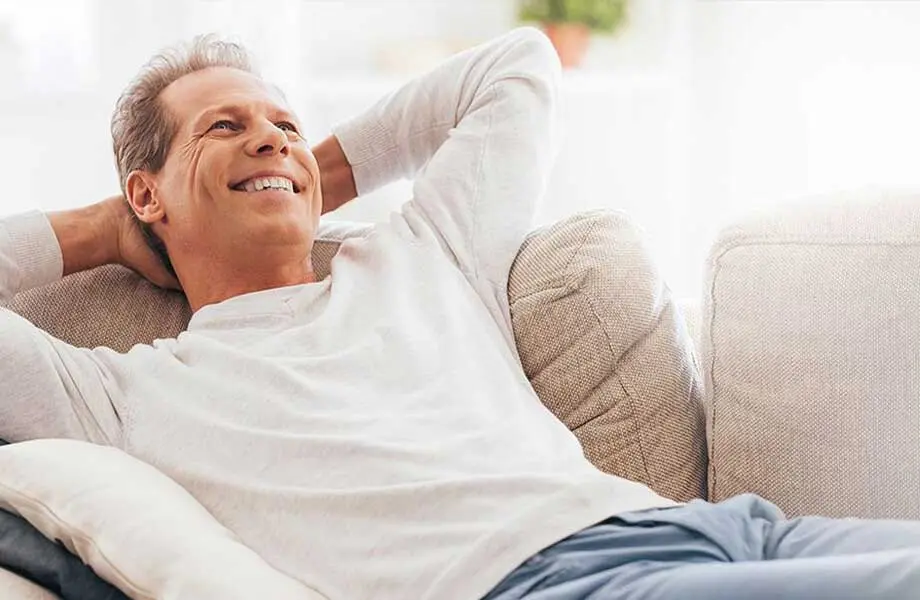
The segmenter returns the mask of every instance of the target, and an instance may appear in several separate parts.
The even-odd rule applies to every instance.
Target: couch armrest
[[[704,300],[702,350],[710,460],[710,497],[715,502],[742,492],[755,492],[779,504],[790,515],[812,514],[920,519],[920,199],[920,193],[868,190],[849,194],[822,197],[762,215],[724,230],[710,254]]]

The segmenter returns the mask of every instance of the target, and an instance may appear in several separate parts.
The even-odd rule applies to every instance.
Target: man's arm
[[[532,28],[520,28],[487,43],[455,55],[430,72],[414,80],[379,101],[366,112],[333,130],[352,169],[357,193],[365,194],[398,178],[414,178],[413,198],[402,211],[411,226],[433,231],[487,303],[494,316],[508,325],[507,302],[507,277],[520,245],[532,226],[533,215],[545,189],[557,150],[557,100],[560,69],[558,57],[545,35]]]
[[[0,308],[0,438],[16,441],[45,437],[63,437],[89,440],[97,443],[120,445],[122,416],[110,399],[105,385],[106,375],[92,351],[73,347],[52,337],[10,311]],[[0,219],[0,306],[20,292],[55,282],[63,275],[112,262],[153,264],[154,257],[125,259],[121,252],[132,237],[120,234],[119,227],[130,222],[121,220],[117,197],[89,207],[46,215],[36,212]]]
[[[337,209],[358,196],[358,192],[352,167],[339,140],[335,135],[331,135],[312,149],[322,176],[323,202],[323,214]],[[391,169],[379,174],[381,181],[367,184],[361,192],[366,194],[378,186],[403,176],[412,176],[440,146],[446,139],[444,128],[446,121],[434,119],[434,123],[440,123],[441,135],[436,135],[433,130],[424,138],[396,139],[395,144],[418,144],[422,146],[409,153],[418,157],[417,164],[403,172],[395,168],[397,165],[385,165]],[[433,80],[445,79],[448,64],[421,80],[412,82],[401,91],[402,95],[408,95],[410,89],[434,84]],[[378,105],[351,123],[350,129],[354,129],[357,122],[378,118],[381,106]],[[554,53],[545,66],[549,67],[551,79],[557,77],[551,72],[556,70]],[[351,152],[358,153],[357,145],[372,143],[378,140],[349,140],[355,146]],[[418,113],[414,111],[405,111],[400,115],[386,115],[392,118],[416,117]],[[520,34],[520,30],[502,38],[501,42]],[[485,54],[485,47],[479,53]],[[472,50],[466,54],[475,54]]]
[[[349,201],[357,197],[357,193],[352,168],[336,136],[330,136],[312,149],[321,173],[321,183],[323,198],[322,214],[333,211]]]
[[[108,264],[120,264],[134,270],[147,279],[160,287],[178,289],[180,284],[167,271],[157,256],[150,250],[128,205],[123,196],[113,196],[101,202],[85,207],[48,214],[48,219],[53,229],[59,245],[63,263],[62,272],[64,276]]]
[[[114,244],[110,242],[111,236],[102,235],[107,217],[107,210],[104,202],[77,209],[50,213],[46,215],[58,242],[61,255],[63,276],[97,267],[114,261]]]

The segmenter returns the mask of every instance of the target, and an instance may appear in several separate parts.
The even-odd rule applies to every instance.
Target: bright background
[[[545,224],[582,209],[613,208],[628,211],[642,227],[667,279],[678,296],[698,297],[706,252],[718,228],[743,215],[810,194],[872,185],[916,187],[920,179],[920,2],[848,1],[633,0],[629,26],[612,38],[595,38],[584,67],[564,74],[563,91],[566,134],[538,220]],[[118,191],[107,124],[117,94],[151,54],[163,46],[203,32],[216,31],[245,41],[258,57],[264,74],[287,90],[314,143],[327,135],[332,125],[371,104],[378,96],[452,52],[517,26],[514,0],[59,0],[0,1],[0,174],[3,180],[0,215],[34,208],[49,210],[89,203]],[[410,188],[404,181],[346,207],[332,218],[378,221],[406,199]]]

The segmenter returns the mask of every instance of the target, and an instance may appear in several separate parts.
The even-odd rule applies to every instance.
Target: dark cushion
[[[97,576],[92,569],[58,543],[46,538],[26,520],[4,510],[0,510],[0,567],[23,577],[58,595],[65,600],[122,600],[128,598],[122,592]]]

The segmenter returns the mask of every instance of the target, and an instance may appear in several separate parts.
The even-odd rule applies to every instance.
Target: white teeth
[[[293,185],[292,181],[284,177],[262,177],[248,180],[239,186],[246,192],[252,192],[261,191],[265,189],[281,189],[289,192],[293,192]]]

